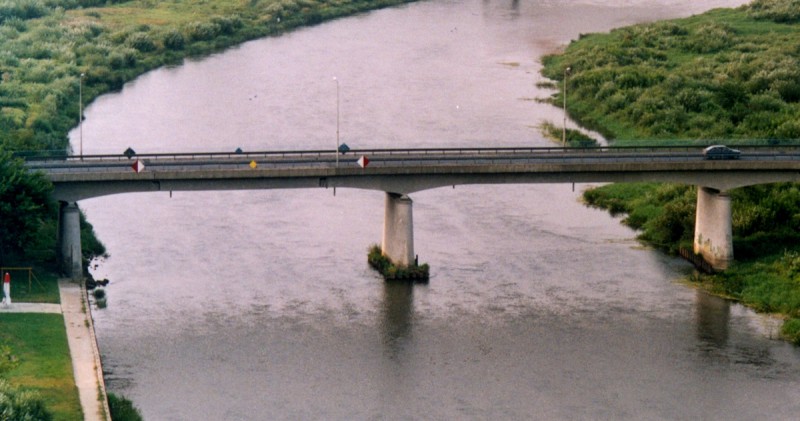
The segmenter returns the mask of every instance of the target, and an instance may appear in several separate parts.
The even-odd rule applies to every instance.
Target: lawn
[[[8,378],[12,385],[39,393],[48,409],[52,412],[54,420],[71,421],[83,419],[77,387],[74,382],[73,371],[65,329],[63,316],[59,314],[9,313],[1,313],[0,318],[0,343],[10,347],[12,354],[19,360],[19,365],[8,373]]]

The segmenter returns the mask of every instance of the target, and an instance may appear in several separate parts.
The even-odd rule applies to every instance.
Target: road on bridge
[[[693,147],[611,147],[577,148],[477,148],[376,149],[352,150],[338,156],[333,150],[325,150],[212,153],[178,153],[65,156],[26,156],[28,168],[41,170],[50,175],[58,173],[131,171],[132,163],[138,160],[150,171],[247,170],[258,168],[284,169],[354,167],[361,156],[368,156],[370,168],[383,167],[425,166],[432,167],[457,166],[484,166],[518,164],[566,164],[685,163],[706,161],[701,148]],[[800,146],[782,147],[740,146],[742,153],[738,161],[773,163],[777,161],[800,161]]]

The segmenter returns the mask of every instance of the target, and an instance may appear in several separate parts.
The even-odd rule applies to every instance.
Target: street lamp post
[[[336,147],[335,151],[336,161],[336,166],[338,169],[339,163],[339,153],[340,137],[339,139],[340,131],[340,87],[338,79],[334,76],[333,79],[336,83],[337,112],[336,129]]]
[[[567,67],[564,71],[563,94],[563,115],[562,138],[562,143],[566,148],[566,131],[567,109],[567,79],[569,74],[571,70],[571,67]]]
[[[83,110],[82,101],[82,83],[86,73],[81,73],[79,80],[79,130],[80,148],[80,152],[81,160],[83,160],[83,136],[82,127],[83,113],[82,108]]]

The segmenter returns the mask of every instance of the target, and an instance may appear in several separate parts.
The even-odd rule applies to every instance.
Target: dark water
[[[111,279],[109,307],[94,312],[109,388],[134,400],[148,420],[415,419],[795,419],[800,407],[800,350],[775,339],[778,323],[679,283],[692,270],[683,262],[641,247],[619,220],[579,204],[580,185],[523,185],[515,186],[470,186],[414,193],[415,251],[433,268],[431,283],[414,286],[386,284],[366,266],[366,249],[381,238],[384,196],[378,192],[338,189],[235,192],[132,194],[87,200],[80,203],[112,255],[93,272]],[[146,74],[117,94],[103,96],[88,108],[84,131],[84,153],[120,152],[131,145],[137,152],[329,148],[336,147],[336,76],[340,86],[341,139],[352,147],[547,145],[536,127],[542,120],[561,122],[561,111],[533,101],[550,93],[537,88],[540,56],[584,33],[642,21],[687,15],[736,1],[440,1],[436,0],[358,16],[243,45],[219,55]]]

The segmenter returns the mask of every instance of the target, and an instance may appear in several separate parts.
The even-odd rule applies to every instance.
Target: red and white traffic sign
[[[365,156],[362,155],[358,160],[357,162],[360,167],[365,168],[369,163],[369,159]]]
[[[133,164],[131,167],[136,173],[139,173],[143,171],[145,167],[144,163],[140,160],[137,159]]]

